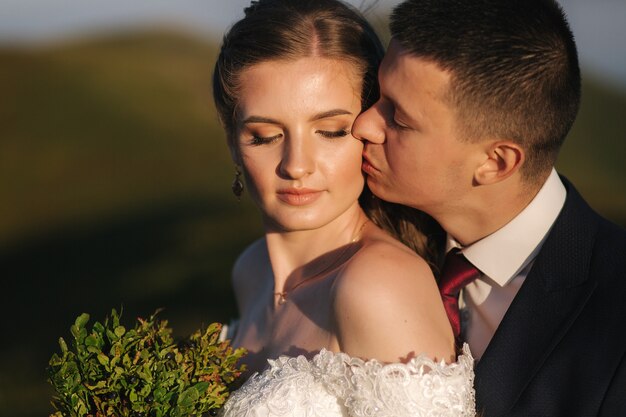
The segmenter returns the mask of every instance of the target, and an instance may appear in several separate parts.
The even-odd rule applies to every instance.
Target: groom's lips
[[[373,174],[379,172],[379,171],[370,161],[367,156],[368,155],[363,154],[362,170],[366,173],[369,174]]]

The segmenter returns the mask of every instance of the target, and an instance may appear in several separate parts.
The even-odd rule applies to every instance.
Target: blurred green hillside
[[[239,204],[229,191],[234,171],[211,101],[210,82],[216,47],[171,31],[119,35],[37,50],[0,50],[0,260],[3,288],[0,306],[3,341],[0,358],[0,416],[47,416],[49,395],[43,371],[60,335],[69,335],[69,324],[83,311],[100,320],[110,308],[123,305],[127,321],[161,307],[179,336],[189,333],[203,323],[228,320],[236,314],[229,281],[230,268],[239,251],[262,233],[256,211],[246,199]]]
[[[583,92],[581,108],[577,119],[560,153],[556,168],[571,180],[593,208],[603,215],[626,228],[626,90],[617,89],[586,76],[583,68]]]
[[[0,416],[23,417],[47,415],[49,392],[43,371],[60,335],[67,336],[74,317],[85,310],[98,320],[112,307],[124,306],[126,321],[149,314],[159,307],[180,336],[207,322],[226,321],[236,313],[229,283],[229,270],[239,250],[262,233],[258,216],[248,199],[238,204],[229,191],[234,171],[211,103],[210,80],[216,46],[186,35],[162,30],[146,33],[129,33],[39,49],[0,49],[0,272],[4,286],[0,303],[2,342],[0,346]],[[626,226],[626,173],[624,136],[626,119],[626,95],[610,87],[586,79],[582,112],[562,153],[559,166],[598,211]]]

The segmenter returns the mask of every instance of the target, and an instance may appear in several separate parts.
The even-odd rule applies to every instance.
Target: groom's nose
[[[385,120],[380,110],[379,101],[371,107],[359,115],[353,123],[352,131],[352,135],[361,141],[381,144],[385,142],[385,135],[384,126]]]

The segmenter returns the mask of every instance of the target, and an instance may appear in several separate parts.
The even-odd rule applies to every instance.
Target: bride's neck
[[[275,288],[282,289],[287,279],[291,277],[297,279],[302,278],[294,275],[306,273],[304,266],[328,253],[348,244],[352,241],[357,230],[367,218],[361,208],[358,207],[346,213],[322,227],[310,230],[292,231],[267,231],[266,236],[267,248],[275,283]]]

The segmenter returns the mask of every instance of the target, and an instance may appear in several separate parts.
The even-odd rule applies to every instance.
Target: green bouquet
[[[220,341],[221,324],[215,323],[192,334],[189,338],[177,343],[172,339],[172,330],[167,327],[167,322],[155,319],[158,312],[146,319],[138,319],[135,327],[129,330],[120,324],[120,315],[113,309],[111,315],[102,323],[96,321],[88,331],[89,314],[81,314],[71,327],[73,342],[69,347],[63,338],[59,339],[61,354],[53,354],[49,362],[48,377],[55,391],[52,404],[56,411],[50,417],[184,417],[217,415],[217,411],[226,401],[231,385],[245,368],[238,362],[245,353],[244,349],[233,349],[227,341]]]

